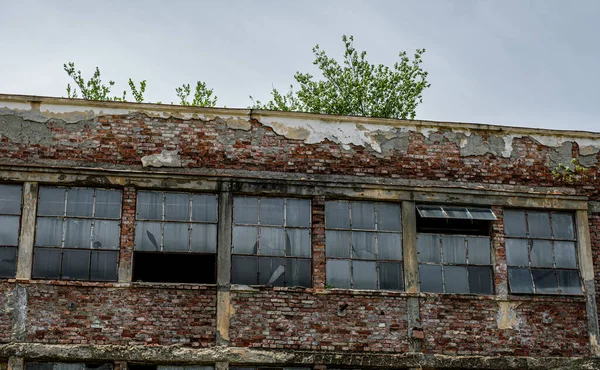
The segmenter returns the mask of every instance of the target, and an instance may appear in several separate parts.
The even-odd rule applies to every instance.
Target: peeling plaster
[[[499,308],[497,315],[497,324],[499,329],[518,329],[521,323],[521,321],[517,315],[516,309],[522,302],[514,302],[503,301],[498,302]]]
[[[158,154],[154,154],[142,157],[141,159],[143,167],[182,167],[182,162],[178,154],[178,150],[162,150],[162,152]]]

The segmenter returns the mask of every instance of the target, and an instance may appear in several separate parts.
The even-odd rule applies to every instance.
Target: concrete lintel
[[[215,365],[215,370],[229,370],[229,363],[227,362],[216,362]]]
[[[37,210],[38,182],[25,182],[23,185],[23,203],[21,221],[21,226],[19,242],[16,277],[18,279],[30,279],[33,261],[33,250]]]
[[[221,185],[221,191],[218,197],[218,217],[219,221],[218,226],[217,259],[217,324],[216,339],[217,345],[223,346],[229,344],[229,330],[231,310],[230,297],[231,261],[232,231],[233,207],[233,195],[230,189],[229,183],[223,182]]]

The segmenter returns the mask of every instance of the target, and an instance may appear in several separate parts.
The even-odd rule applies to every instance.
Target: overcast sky
[[[176,102],[175,86],[202,80],[215,90],[219,106],[244,108],[252,104],[248,96],[267,101],[272,85],[284,91],[293,81],[294,71],[315,72],[311,48],[317,43],[332,56],[342,56],[342,34],[354,35],[356,49],[368,51],[368,59],[374,63],[393,64],[402,49],[412,54],[416,48],[426,48],[423,66],[429,73],[430,88],[424,92],[424,103],[417,108],[417,119],[485,123],[518,126],[600,131],[600,0],[486,1],[482,0],[426,1],[292,0],[150,1],[24,1],[0,0],[0,93],[66,96],[65,87],[69,80],[61,65],[71,60],[88,77],[98,65],[104,78],[116,81],[116,91],[123,91],[128,78],[148,80],[146,101]]]

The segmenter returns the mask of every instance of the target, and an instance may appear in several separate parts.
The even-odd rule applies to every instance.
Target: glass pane
[[[260,198],[260,225],[284,225],[284,202],[283,198]]]
[[[561,268],[572,268],[577,269],[576,253],[576,249],[575,244],[576,243],[572,242],[554,241],[554,251],[555,261],[556,267]]]
[[[467,275],[467,268],[464,266],[444,266],[444,271],[445,293],[469,293],[469,287]]]
[[[285,239],[284,228],[278,228],[260,227],[259,255],[282,256],[285,254],[285,245],[286,247]]]
[[[89,280],[90,256],[90,250],[63,250],[62,271],[62,279],[83,280]]]
[[[286,226],[309,227],[310,225],[311,215],[310,200],[302,199],[286,199]]]
[[[64,244],[65,248],[91,248],[91,228],[92,220],[88,219],[66,219],[65,240]]]
[[[164,228],[163,251],[168,252],[188,252],[190,248],[189,243],[189,225],[185,223],[164,223]]]
[[[344,201],[335,201],[333,202],[326,202],[325,211],[325,218],[326,228],[337,228],[348,229],[350,228],[349,209],[349,203]]]
[[[0,245],[4,245],[8,246],[13,245],[15,246],[18,245],[19,231],[19,216],[4,216],[0,215]]]
[[[552,213],[552,226],[554,238],[561,239],[568,239],[575,240],[574,226],[573,215],[565,213]]]
[[[192,221],[217,222],[217,199],[215,195],[211,194],[196,194],[192,196]]]
[[[554,270],[548,269],[532,269],[532,274],[536,293],[541,294],[557,294],[558,290],[557,279]]]
[[[285,286],[295,286],[310,287],[312,286],[311,279],[311,261],[308,259],[303,259],[289,258],[285,260]]]
[[[0,250],[0,278],[14,278],[16,274],[17,247],[2,247]]]
[[[307,229],[290,229],[292,228],[286,230],[287,240],[288,245],[286,248],[286,256],[305,257],[310,257],[311,253],[311,244],[310,231]]]
[[[0,184],[0,214],[10,214],[17,215],[21,214],[21,200],[22,198],[21,193],[22,185],[8,185]]]
[[[107,249],[118,250],[120,245],[120,222],[115,220],[116,221],[102,220],[94,220],[93,242],[92,245],[94,249]]]
[[[91,251],[91,275],[90,279],[93,281],[116,281],[117,279],[118,262],[119,252],[117,251]]]
[[[377,233],[378,243],[378,252],[380,260],[402,260],[402,240],[400,234],[390,233]]]
[[[146,192],[140,191],[137,195],[137,219],[158,220],[162,220],[163,208],[163,192]]]
[[[258,227],[238,226],[233,226],[233,248],[232,253],[237,254],[251,254],[255,255],[258,254]]]
[[[581,284],[577,270],[557,270],[557,274],[560,288],[562,294],[581,294],[583,293]]]
[[[425,292],[434,292],[441,293],[443,292],[442,279],[442,271],[440,265],[430,265],[420,264],[419,267],[420,291]]]
[[[475,266],[469,266],[468,269],[469,274],[469,278],[470,292],[473,294],[493,294],[493,290],[492,273],[491,267]]]
[[[508,268],[510,291],[513,293],[524,293],[533,294],[533,287],[530,273],[529,269],[525,268]]]
[[[468,253],[468,264],[491,264],[491,253],[490,249],[491,239],[490,237],[467,237]]]
[[[177,220],[186,221],[190,219],[190,195],[186,193],[171,193],[167,192],[165,195],[165,220]]]
[[[60,277],[61,259],[61,249],[38,248],[34,248],[34,258],[32,276],[35,278],[40,278],[57,279]]]
[[[551,238],[550,223],[549,214],[546,212],[528,212],[528,227],[530,236],[534,238]]]
[[[374,260],[377,258],[375,246],[375,232],[352,232],[352,258],[363,259],[370,259]]]
[[[42,216],[46,215],[51,216],[63,216],[65,211],[65,188],[58,188],[40,187],[39,192],[39,198],[37,211],[38,215]]]
[[[350,260],[335,260],[327,259],[326,265],[327,285],[336,288],[345,288],[349,289],[351,285],[350,280]]]
[[[450,236],[442,235],[443,257],[444,263],[457,264],[466,264],[466,251],[465,236]]]
[[[63,223],[63,219],[56,218],[38,217],[37,219],[35,243],[35,246],[48,246],[61,247],[62,245]]]
[[[217,224],[191,224],[192,231],[191,236],[191,251],[201,253],[216,253],[217,237]]]
[[[343,231],[325,230],[326,244],[326,256],[329,257],[350,258],[350,231]]]
[[[471,208],[469,207],[467,208],[473,219],[482,220],[495,220],[497,219],[495,215],[491,209],[477,208]]]
[[[528,250],[527,241],[523,239],[514,239],[506,238],[505,241],[507,265],[512,266],[528,266],[529,264]]]
[[[402,267],[401,263],[380,262],[379,265],[379,279],[380,289],[387,290],[403,290],[403,278]]]
[[[259,258],[259,285],[284,286],[284,281],[285,267],[283,258]]]
[[[440,244],[439,235],[433,234],[418,234],[418,260],[421,262],[441,262],[441,257],[440,253],[441,251]]]
[[[232,284],[258,285],[258,262],[256,257],[246,256],[232,256]]]
[[[95,213],[95,217],[102,218],[120,218],[121,212],[121,203],[122,195],[121,191],[116,190],[112,190],[96,189]]]
[[[353,289],[377,289],[377,277],[376,262],[364,261],[352,261],[352,265],[353,269],[352,271],[353,279]]]
[[[504,210],[504,227],[506,236],[514,236],[523,237],[527,236],[526,233],[526,229],[525,212],[521,211],[511,210]]]
[[[531,258],[531,265],[535,267],[553,267],[552,242],[549,240],[531,240],[532,246],[530,258]]]
[[[91,217],[93,209],[93,189],[77,188],[69,188],[67,192],[67,216],[74,216]]]
[[[448,218],[461,219],[470,219],[471,217],[467,212],[466,208],[464,207],[443,207],[444,210],[448,216]]]
[[[353,229],[362,229],[375,230],[375,221],[374,204],[369,202],[351,202],[351,221]]]
[[[258,198],[252,197],[234,197],[234,223],[239,224],[258,224]]]
[[[161,251],[161,224],[158,222],[141,222],[136,222],[135,243],[135,250],[140,251]]]
[[[446,216],[442,210],[442,207],[438,206],[417,206],[417,210],[420,216],[426,218],[446,218]]]
[[[377,211],[377,230],[394,231],[401,231],[401,209],[400,205],[392,204],[388,204],[376,203]]]

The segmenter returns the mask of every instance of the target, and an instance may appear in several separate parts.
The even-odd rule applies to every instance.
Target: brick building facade
[[[598,181],[599,134],[425,121],[405,121],[233,109],[187,107],[0,95],[0,366],[15,370],[104,368],[109,369],[258,368],[477,368],[500,369],[594,368],[598,354],[597,284],[600,277],[600,201]]]

